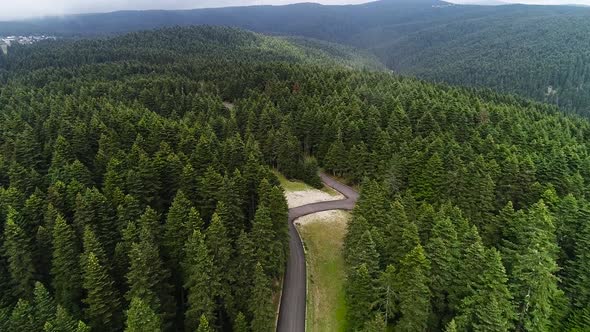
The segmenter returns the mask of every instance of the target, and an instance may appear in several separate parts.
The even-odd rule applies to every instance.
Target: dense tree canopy
[[[590,122],[577,117],[561,115],[555,107],[483,91],[469,91],[379,72],[360,71],[342,67],[340,59],[311,60],[304,54],[284,56],[294,49],[282,41],[234,29],[202,27],[169,29],[132,34],[102,41],[57,42],[16,49],[4,65],[4,85],[0,86],[0,221],[3,247],[0,251],[0,327],[44,326],[44,330],[127,330],[153,329],[197,331],[264,331],[273,329],[274,309],[272,299],[285,266],[287,247],[287,208],[272,167],[300,180],[316,181],[317,166],[360,185],[363,192],[346,237],[347,301],[350,330],[382,331],[388,326],[400,331],[524,331],[583,330],[589,328],[588,218],[590,183]]]

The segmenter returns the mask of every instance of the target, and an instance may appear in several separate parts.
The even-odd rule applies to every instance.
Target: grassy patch
[[[302,191],[314,189],[312,187],[300,181],[293,181],[289,180],[279,172],[275,170],[274,172],[277,176],[284,190],[288,192],[291,191]]]
[[[279,172],[275,170],[273,170],[274,173],[278,178],[283,188],[286,192],[313,190],[314,188],[301,181],[292,181],[288,179]],[[320,190],[332,196],[337,196],[341,195],[339,192],[329,187],[325,186]]]
[[[305,244],[308,276],[307,321],[307,332],[340,331],[346,331],[346,309],[344,289],[345,278],[344,261],[342,254],[342,247],[350,214],[345,212],[338,211],[327,217],[316,217],[317,215],[308,216],[309,220],[298,228]]]

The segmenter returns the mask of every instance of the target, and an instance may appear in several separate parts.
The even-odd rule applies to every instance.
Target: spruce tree
[[[361,331],[364,332],[386,332],[387,330],[387,326],[383,316],[381,313],[377,313],[372,319],[367,322],[366,322]]]
[[[20,298],[17,303],[13,309],[9,319],[9,332],[36,331],[34,307],[27,301]]]
[[[532,331],[549,329],[554,319],[554,315],[560,311],[559,307],[562,302],[563,293],[558,287],[558,280],[556,275],[558,268],[556,263],[557,249],[553,220],[542,201],[531,207],[523,224],[514,228],[516,232],[514,236],[515,240],[513,250],[507,252],[513,263],[510,273],[510,289],[514,297],[518,315],[517,328]]]
[[[240,312],[239,312],[236,317],[233,324],[233,331],[236,332],[247,332],[249,331],[248,324],[247,324],[245,316]]]
[[[507,331],[512,329],[513,325],[513,321],[516,316],[511,300],[512,296],[509,291],[507,285],[507,277],[498,251],[494,249],[487,249],[479,264],[473,272],[475,278],[473,283],[470,288],[472,293],[465,297],[460,306],[460,314],[456,319],[458,327],[462,330],[487,331]]]
[[[398,289],[397,284],[398,280],[397,275],[397,271],[393,265],[388,265],[379,278],[378,283],[379,283],[380,299],[380,305],[384,314],[384,318],[386,322],[391,318],[395,317],[398,312],[398,296],[397,291]]]
[[[213,330],[209,325],[208,321],[205,315],[202,315],[200,319],[199,324],[197,331],[198,332],[213,332]]]
[[[182,257],[183,248],[187,238],[191,235],[192,231],[187,228],[189,215],[192,206],[190,200],[186,197],[182,191],[178,191],[168,212],[164,227],[163,238],[163,246],[165,255],[169,263],[174,271],[178,271]]]
[[[359,242],[357,243],[356,248],[353,248],[350,256],[348,262],[351,268],[355,268],[360,266],[364,264],[368,270],[370,275],[374,277],[376,276],[379,269],[379,255],[377,251],[375,243],[373,240],[371,232],[367,230],[362,236]]]
[[[133,298],[130,303],[130,307],[127,311],[127,318],[125,326],[125,332],[157,332],[161,331],[162,325],[160,316],[156,314],[152,308],[149,305],[138,298]]]
[[[429,263],[424,253],[422,246],[418,245],[400,261],[398,292],[399,296],[399,305],[401,317],[396,326],[396,330],[406,332],[421,331],[426,330],[431,308],[430,297],[431,295],[428,286],[430,282],[429,277]]]
[[[280,249],[277,243],[272,220],[269,209],[266,205],[262,204],[258,208],[253,222],[252,237],[257,240],[254,242],[255,248],[256,259],[262,266],[266,273],[277,276],[280,270],[279,262],[280,254],[278,253]]]
[[[114,287],[114,283],[109,275],[105,266],[100,263],[94,252],[89,252],[84,260],[83,275],[83,286],[86,292],[86,296],[83,300],[87,307],[85,309],[85,316],[93,329],[102,330],[115,330],[119,329],[121,324],[119,314],[120,306],[119,295]]]
[[[426,246],[426,252],[431,265],[431,279],[430,288],[432,292],[433,305],[437,318],[443,321],[450,319],[449,297],[456,297],[453,287],[454,281],[458,278],[457,271],[457,267],[459,255],[459,245],[456,232],[453,224],[449,218],[439,218],[436,223],[432,231],[432,235]],[[439,322],[435,322],[435,326],[440,326]]]
[[[15,209],[9,207],[4,232],[5,242],[4,240],[5,252],[9,262],[8,266],[10,274],[16,286],[17,295],[24,298],[31,298],[33,292],[35,276],[35,269],[33,263],[33,256],[30,241],[20,226],[16,222],[18,217]]]
[[[188,295],[187,300],[187,309],[185,315],[185,328],[189,331],[194,331],[198,326],[200,317],[204,315],[209,318],[208,321],[214,321],[215,304],[214,299],[214,290],[210,289],[212,279],[213,267],[213,262],[210,256],[202,234],[199,230],[194,230],[193,234],[189,238],[185,246],[183,266],[184,276],[184,287]]]
[[[51,321],[55,317],[56,313],[56,305],[54,300],[49,293],[45,287],[40,282],[36,282],[35,284],[33,306],[35,331],[42,331],[44,326],[46,322]]]
[[[456,323],[454,319],[452,319],[447,325],[444,331],[447,332],[456,332],[458,331]]]
[[[223,304],[226,310],[232,309],[233,303],[231,289],[231,285],[234,279],[230,272],[226,271],[231,259],[232,251],[230,240],[227,236],[227,231],[218,214],[213,214],[211,222],[205,234],[205,239],[208,250],[213,262],[211,275],[212,281],[211,285],[212,295],[216,297],[218,302]]]
[[[154,312],[162,316],[165,322],[174,313],[174,307],[172,295],[172,290],[168,282],[169,274],[161,260],[159,250],[149,229],[143,224],[140,233],[140,239],[138,243],[133,243],[129,253],[130,267],[129,271],[126,277],[129,289],[125,296],[129,302],[135,298],[140,300]]]
[[[55,317],[51,320],[45,323],[43,330],[45,332],[76,332],[77,327],[77,323],[75,319],[70,315],[64,307],[58,305],[56,311]]]
[[[53,278],[53,286],[55,293],[56,302],[71,312],[77,314],[79,310],[78,304],[82,295],[82,278],[79,260],[80,252],[74,230],[65,220],[61,215],[57,216],[53,230],[53,249],[51,274]]]
[[[252,293],[250,297],[250,311],[252,316],[251,331],[269,332],[273,331],[275,326],[274,325],[275,314],[272,301],[272,292],[269,278],[267,277],[261,264],[257,263],[253,277],[253,284]]]
[[[347,321],[349,322],[351,330],[360,330],[371,317],[376,299],[375,286],[366,264],[361,264],[350,273],[346,285],[347,313]]]

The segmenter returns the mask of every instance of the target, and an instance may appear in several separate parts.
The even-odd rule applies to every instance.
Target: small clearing
[[[328,186],[320,190],[312,187],[300,181],[291,181],[287,179],[278,172],[275,172],[285,192],[285,195],[288,203],[288,207],[292,208],[318,202],[346,199],[343,195]]]
[[[223,102],[223,106],[229,110],[231,111],[232,110],[236,107],[235,106],[233,103],[227,102]]]
[[[325,191],[314,189],[308,189],[310,190],[285,192],[289,208],[292,208],[318,202],[340,200],[345,199],[345,197],[339,193],[335,194],[328,193]]]
[[[350,213],[342,211],[325,211],[302,217],[296,220],[297,227],[305,245],[308,277],[307,309],[306,318],[306,331],[313,332],[333,331],[337,332],[346,330],[345,275],[345,267],[342,249],[345,235],[347,230],[347,224],[350,219]]]

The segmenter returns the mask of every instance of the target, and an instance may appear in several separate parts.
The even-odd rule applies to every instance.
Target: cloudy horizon
[[[79,0],[19,0],[21,1],[7,3],[0,5],[0,20],[14,20],[48,16],[59,16],[72,14],[109,12],[121,10],[180,9],[190,9],[257,5],[283,5],[301,2],[314,2],[328,5],[357,4],[371,2],[371,0],[123,0],[109,0],[93,1],[90,5],[87,1]],[[590,0],[498,0],[507,3],[517,3],[551,5],[566,4],[577,4],[590,5]],[[455,3],[467,3],[482,2],[482,0],[446,0]]]

